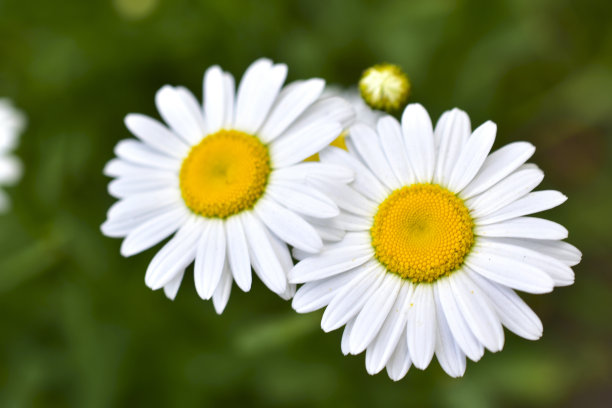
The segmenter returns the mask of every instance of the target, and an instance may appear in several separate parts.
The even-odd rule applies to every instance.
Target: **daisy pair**
[[[187,267],[192,264],[197,293],[204,299],[212,299],[217,312],[221,314],[227,303],[233,282],[242,290],[249,291],[252,282],[251,267],[269,289],[287,299],[293,296],[296,286],[287,282],[287,273],[294,265],[287,245],[308,252],[318,252],[322,249],[326,221],[339,213],[338,207],[330,198],[305,182],[307,178],[321,178],[341,185],[352,179],[352,172],[340,165],[320,163],[303,163],[304,159],[320,151],[338,136],[353,116],[352,108],[343,99],[335,97],[320,98],[326,84],[320,79],[297,81],[283,87],[287,73],[287,66],[260,58],[247,69],[236,91],[233,77],[216,66],[209,68],[204,74],[203,105],[184,87],[163,86],[154,97],[157,108],[165,124],[144,115],[130,114],[125,118],[126,127],[138,138],[120,141],[115,148],[116,157],[106,165],[105,174],[115,178],[108,186],[109,193],[119,199],[109,210],[101,231],[108,236],[124,238],[121,248],[122,255],[129,256],[139,253],[173,236],[154,256],[146,271],[145,282],[152,290],[163,288],[169,298],[175,297]]]
[[[353,108],[340,97],[323,96],[324,81],[317,79],[294,82],[283,88],[287,67],[262,58],[249,66],[235,92],[234,78],[215,65],[204,74],[203,105],[186,88],[165,86],[156,94],[156,105],[165,124],[139,114],[127,115],[126,126],[138,138],[119,142],[104,174],[115,178],[109,185],[109,193],[120,200],[109,209],[102,231],[108,236],[124,238],[120,253],[129,257],[170,238],[150,261],[144,282],[154,290],[162,288],[169,298],[175,298],[186,269],[192,264],[197,293],[206,300],[211,298],[218,314],[227,304],[233,282],[247,292],[252,282],[251,267],[270,290],[292,301],[294,310],[303,313],[325,308],[321,326],[326,332],[345,326],[341,351],[356,354],[366,351],[366,368],[371,375],[385,368],[392,380],[403,378],[412,364],[424,370],[435,356],[449,376],[463,376],[467,358],[478,361],[486,349],[499,352],[504,344],[503,326],[526,339],[538,339],[543,332],[540,320],[513,290],[539,294],[573,282],[572,266],[580,262],[581,252],[563,241],[568,230],[555,223],[528,215],[560,205],[567,198],[557,191],[531,191],[542,181],[543,173],[534,165],[525,163],[535,151],[531,144],[517,141],[490,154],[497,127],[489,121],[472,132],[468,115],[457,109],[444,113],[434,129],[426,110],[417,104],[407,106],[400,121],[378,114],[358,115],[346,141],[348,151],[328,146],[354,120]],[[318,151],[320,162],[303,162]],[[294,266],[289,245],[299,262]]]
[[[329,146],[319,154],[322,163],[346,166],[354,172],[354,181],[348,186],[332,186],[320,181],[313,182],[335,201],[342,213],[330,221],[330,227],[348,231],[343,240],[327,245],[320,254],[313,256],[296,248],[293,253],[300,261],[289,273],[289,282],[302,283],[293,300],[294,310],[304,313],[325,307],[321,325],[325,332],[345,326],[341,346],[344,354],[366,352],[366,370],[373,375],[385,368],[393,381],[404,377],[411,365],[424,370],[435,355],[443,369],[453,377],[463,376],[467,357],[477,362],[486,349],[495,352],[502,349],[504,342],[503,326],[522,337],[533,340],[542,336],[542,324],[535,314],[513,290],[545,294],[555,287],[573,284],[574,276],[571,267],[579,262],[581,254],[575,247],[562,241],[569,234],[562,225],[529,215],[558,206],[567,198],[557,191],[532,191],[543,180],[543,172],[533,164],[524,164],[536,150],[531,144],[524,142],[511,143],[490,154],[496,135],[496,125],[488,121],[472,132],[468,115],[457,109],[444,113],[434,129],[429,116],[421,105],[412,104],[405,109],[400,122],[389,116],[379,119],[375,128],[359,123],[351,127],[346,151]]]

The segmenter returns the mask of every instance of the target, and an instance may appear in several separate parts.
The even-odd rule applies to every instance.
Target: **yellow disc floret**
[[[368,68],[363,74],[359,82],[359,87],[362,98],[369,106],[375,109],[391,112],[398,111],[406,102],[410,93],[411,85],[408,76],[397,65],[389,64],[379,64]]]
[[[268,148],[263,144],[256,137],[243,132],[232,130],[221,130],[206,137],[197,145],[192,148],[189,154],[183,162],[180,172],[180,187],[182,196],[187,206],[194,212],[203,216],[213,218],[225,218],[245,210],[252,208],[265,191],[271,169]]]
[[[473,224],[469,211],[461,199],[443,187],[433,184],[415,184],[395,190],[380,204],[371,229],[372,242],[376,258],[389,271],[414,282],[431,282],[458,269],[474,243]]]

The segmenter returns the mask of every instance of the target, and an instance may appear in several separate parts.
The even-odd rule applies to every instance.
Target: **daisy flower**
[[[320,153],[322,163],[348,166],[356,174],[351,186],[331,187],[319,181],[320,188],[337,203],[342,213],[330,222],[330,226],[349,231],[340,242],[327,245],[318,255],[311,256],[298,249],[293,252],[300,261],[288,275],[291,283],[305,283],[296,293],[292,305],[297,312],[304,313],[326,307],[321,322],[325,332],[345,326],[342,341],[343,354],[357,354],[366,350],[366,370],[373,375],[385,368],[393,380],[400,380],[412,365],[425,370],[435,354],[442,368],[453,377],[463,376],[466,366],[466,356],[475,362],[481,358],[485,348],[493,352],[501,350],[504,343],[503,326],[522,337],[533,341],[542,335],[542,324],[536,315],[514,291],[545,293],[574,282],[572,267],[580,261],[581,254],[575,247],[561,240],[567,237],[568,231],[560,224],[528,215],[559,206],[567,197],[556,191],[531,191],[543,180],[543,172],[533,164],[524,164],[534,152],[534,146],[525,142],[511,143],[490,154],[496,133],[496,125],[489,120],[471,133],[469,116],[457,109],[444,113],[434,129],[427,113],[421,105],[413,104],[404,109],[401,124],[389,115],[380,119],[375,130],[361,123],[350,128],[349,152],[330,147]]]
[[[323,247],[318,224],[340,212],[335,203],[324,194],[304,182],[307,177],[322,177],[343,184],[352,180],[352,172],[338,165],[318,163],[301,163],[304,159],[328,145],[342,130],[342,124],[350,120],[353,114],[349,105],[339,98],[318,99],[324,88],[324,80],[316,79],[294,82],[283,88],[287,72],[287,66],[260,58],[247,69],[235,93],[233,77],[216,65],[204,73],[202,106],[186,88],[165,86],[158,91],[155,100],[158,111],[168,126],[144,115],[130,113],[125,120],[126,126],[139,140],[131,139],[120,141],[115,148],[116,157],[106,165],[105,174],[115,178],[109,185],[109,193],[119,199],[109,210],[101,231],[109,237],[124,237],[120,254],[131,256],[152,247],[168,237],[174,235],[154,256],[146,271],[145,282],[152,290],[163,288],[168,298],[175,298],[186,268],[193,262],[195,287],[200,297],[212,300],[217,312],[221,313],[226,306],[233,281],[244,291],[249,291],[252,282],[251,267],[269,289],[285,298],[293,297],[295,286],[288,284],[286,276],[293,264],[287,244],[304,251],[317,252]]]
[[[11,102],[6,99],[0,99],[0,186],[11,185],[18,181],[21,176],[22,170],[21,162],[14,156],[10,152],[15,149],[18,142],[19,136],[25,125],[25,118],[21,112],[14,108]],[[6,193],[0,189],[0,211],[5,212],[10,205],[10,201]]]

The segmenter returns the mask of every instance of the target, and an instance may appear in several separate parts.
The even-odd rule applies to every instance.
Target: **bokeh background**
[[[475,407],[512,406],[612,406],[612,215],[611,139],[612,123],[612,6],[608,0],[518,0],[340,1],[118,0],[94,1],[0,0],[0,96],[9,97],[27,114],[29,124],[17,152],[26,166],[22,183],[9,189],[14,209],[0,218],[0,407],[223,406],[422,406]],[[486,354],[479,363],[469,363],[464,379],[449,379],[435,362],[424,372],[413,368],[404,380],[394,384],[384,373],[371,377],[366,373],[363,356],[343,357],[340,351],[340,330],[326,335],[319,328],[321,313],[299,315],[258,281],[247,295],[234,288],[226,313],[217,317],[211,303],[200,300],[187,276],[174,303],[144,286],[144,271],[156,248],[126,260],[119,255],[120,241],[104,237],[98,230],[113,199],[105,192],[108,181],[101,172],[117,141],[129,136],[122,119],[129,111],[155,115],[154,91],[167,83],[187,86],[200,96],[203,70],[216,62],[239,77],[250,62],[262,55],[289,64],[289,80],[317,76],[344,87],[356,83],[363,69],[377,62],[396,62],[410,75],[414,87],[411,101],[424,103],[434,118],[455,105],[469,112],[474,126],[490,118],[499,125],[496,147],[512,141],[527,140],[538,146],[534,159],[547,175],[541,188],[558,189],[570,197],[567,203],[545,215],[569,227],[569,241],[584,251],[583,262],[576,267],[576,284],[542,296],[524,296],[544,322],[544,337],[532,343],[507,332],[504,352]]]

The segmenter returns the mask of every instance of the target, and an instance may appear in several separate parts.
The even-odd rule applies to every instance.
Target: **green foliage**
[[[611,235],[612,27],[610,2],[602,0],[488,1],[457,0],[411,1],[330,0],[326,1],[132,0],[86,1],[0,0],[0,96],[11,98],[28,116],[28,125],[17,152],[26,166],[23,180],[10,190],[14,210],[0,217],[0,304],[3,326],[0,341],[0,407],[217,406],[441,406],[464,407],[523,406],[605,406],[611,403],[612,350]],[[515,140],[528,140],[538,147],[534,160],[547,172],[542,188],[558,189],[570,197],[567,203],[546,215],[568,227],[571,241],[585,253],[574,286],[527,299],[544,323],[544,337],[534,344],[508,333],[503,353],[487,353],[479,364],[469,363],[464,379],[450,380],[434,362],[425,373],[413,368],[405,379],[395,384],[382,374],[372,377],[365,372],[364,356],[344,357],[340,351],[340,332],[325,334],[319,329],[320,312],[301,316],[257,282],[247,295],[234,288],[226,313],[217,317],[211,303],[199,299],[188,276],[174,302],[144,286],[144,271],[156,248],[125,260],[119,254],[120,241],[103,237],[98,228],[113,200],[106,192],[107,179],[101,173],[118,140],[131,136],[122,124],[125,114],[137,111],[157,117],[152,96],[165,83],[186,85],[199,96],[204,68],[217,63],[239,76],[251,61],[262,55],[289,64],[289,79],[319,76],[342,85],[355,84],[364,68],[380,62],[399,64],[412,80],[412,100],[425,104],[434,118],[455,105],[469,112],[474,126],[490,118],[499,124],[497,147]]]

